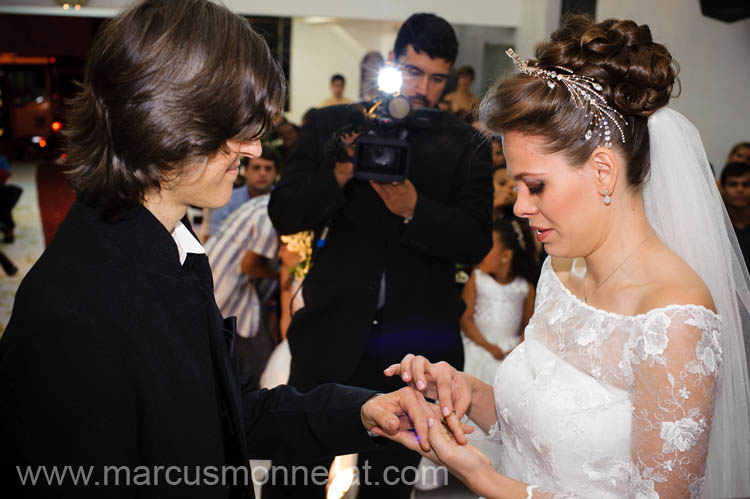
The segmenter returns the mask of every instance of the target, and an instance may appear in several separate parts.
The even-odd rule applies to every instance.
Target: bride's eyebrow
[[[523,172],[516,174],[512,174],[508,169],[508,174],[510,178],[516,181],[519,181],[524,180],[525,177],[533,176],[534,174],[530,172]]]

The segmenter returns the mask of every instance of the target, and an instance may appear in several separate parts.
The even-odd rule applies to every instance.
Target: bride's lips
[[[552,229],[546,229],[539,227],[531,226],[532,227],[530,228],[536,232],[536,236],[539,242],[544,242],[544,241],[548,236]]]

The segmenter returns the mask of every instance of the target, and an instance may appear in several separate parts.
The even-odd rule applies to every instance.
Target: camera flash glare
[[[386,66],[379,71],[378,78],[378,85],[381,90],[388,93],[394,93],[400,90],[402,83],[402,76],[400,71],[391,66]]]

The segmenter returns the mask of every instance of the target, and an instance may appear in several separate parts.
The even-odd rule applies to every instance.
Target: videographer
[[[400,148],[395,154],[408,159],[402,180],[376,181],[354,168],[364,166],[358,161],[331,153],[331,139],[344,142],[349,155],[355,154],[355,141],[379,133],[362,114],[363,105],[330,107],[312,112],[278,186],[272,193],[268,211],[279,234],[315,229],[317,242],[311,269],[303,284],[304,308],[295,313],[288,332],[292,361],[289,384],[304,392],[326,382],[339,381],[386,392],[400,386],[400,381],[386,378],[381,371],[410,352],[446,361],[460,369],[464,360],[458,321],[465,306],[454,284],[455,262],[477,263],[491,247],[492,190],[489,148],[471,127],[444,112],[432,109],[438,103],[459,47],[453,28],[444,19],[430,14],[414,14],[401,26],[390,58],[404,76],[400,94],[412,107],[397,138],[408,145],[408,152]],[[375,453],[360,454],[360,468],[367,462],[370,481],[384,483],[377,471],[395,465],[401,468],[418,465],[419,455],[388,444]],[[402,482],[387,491],[390,497],[409,497],[411,486]],[[384,490],[362,484],[359,497],[385,497]],[[293,497],[322,497],[319,492],[297,491]]]

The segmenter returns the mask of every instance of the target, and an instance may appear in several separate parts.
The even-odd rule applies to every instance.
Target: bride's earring
[[[604,191],[604,204],[606,205],[610,205],[611,203],[611,197],[610,197],[608,189],[605,188]]]

